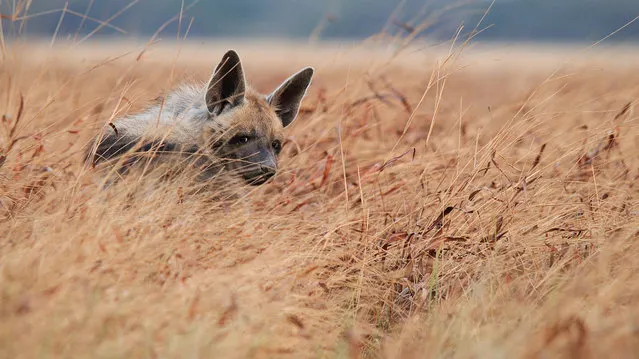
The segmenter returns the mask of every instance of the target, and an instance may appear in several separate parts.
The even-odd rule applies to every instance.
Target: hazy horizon
[[[476,39],[487,41],[566,42],[594,42],[612,34],[607,41],[614,42],[635,41],[639,39],[639,2],[631,0],[566,0],[559,2],[552,0],[497,0],[492,4],[487,0],[474,0],[454,2],[439,0],[408,0],[400,1],[360,0],[319,2],[307,0],[275,0],[267,3],[242,0],[215,2],[168,0],[113,0],[105,3],[92,0],[35,0],[22,7],[0,2],[3,34],[7,38],[25,36],[68,38],[78,40],[86,37],[147,39],[157,34],[163,38],[187,35],[196,38],[225,38],[341,40],[360,40],[382,32],[390,36],[418,36],[440,41],[452,39],[462,27],[461,34],[466,36],[475,29],[480,32]]]

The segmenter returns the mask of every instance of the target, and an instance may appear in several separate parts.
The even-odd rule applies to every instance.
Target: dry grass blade
[[[325,163],[321,181],[319,187],[320,188],[324,186],[327,183],[331,168],[332,168],[333,160],[333,156],[329,154],[326,158],[326,162]]]
[[[426,232],[428,232],[435,228],[441,228],[443,224],[444,218],[451,212],[456,208],[454,207],[448,206],[450,207],[446,207],[432,223],[428,228]]]
[[[9,133],[9,137],[12,138],[14,137],[16,131],[22,117],[24,108],[24,98],[22,94],[20,94],[20,98],[18,110],[16,116],[10,131]]]
[[[117,128],[114,123],[110,122],[109,123],[108,125],[112,128],[116,135],[117,136],[119,136],[119,132]]]
[[[534,169],[539,163],[546,147],[546,143],[544,143],[541,147],[538,154],[532,164],[530,170]]]
[[[400,155],[391,158],[387,161],[382,164],[378,170],[378,172],[382,172],[387,168],[392,166],[393,165],[408,154],[412,152],[413,154],[413,159],[414,157],[415,149],[413,149],[407,151]]]
[[[617,120],[629,112],[631,108],[632,104],[632,102],[627,102],[622,109],[622,110],[615,115],[614,120]]]

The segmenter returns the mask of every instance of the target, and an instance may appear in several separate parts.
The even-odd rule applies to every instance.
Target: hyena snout
[[[258,158],[262,156],[255,156],[258,157],[256,160],[249,160],[247,167],[243,172],[242,170],[242,175],[247,182],[252,185],[260,185],[265,183],[275,175],[277,171],[277,164],[275,160],[272,156],[265,158]]]
[[[249,153],[239,154],[235,167],[246,182],[252,185],[260,185],[265,183],[275,175],[277,171],[277,156],[273,151],[266,149],[259,149]]]

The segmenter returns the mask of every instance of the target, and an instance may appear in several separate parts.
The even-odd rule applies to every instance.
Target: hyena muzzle
[[[176,164],[194,164],[199,170],[199,178],[206,180],[217,176],[222,172],[243,178],[248,184],[259,185],[269,180],[277,172],[277,162],[284,136],[284,128],[291,124],[298,114],[301,102],[310,84],[314,71],[311,67],[305,68],[288,78],[269,95],[260,94],[246,84],[240,59],[235,51],[231,50],[225,54],[215,70],[207,86],[184,86],[170,94],[161,102],[140,113],[122,118],[109,124],[92,143],[87,155],[87,162],[93,166],[103,163],[116,163],[120,166],[117,173],[123,173],[135,163],[158,164],[177,159]]]

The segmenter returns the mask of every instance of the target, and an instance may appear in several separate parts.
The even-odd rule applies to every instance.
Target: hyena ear
[[[235,106],[240,104],[244,101],[245,85],[245,81],[240,59],[237,53],[230,49],[223,57],[221,61],[218,65],[209,82],[205,97],[207,107],[210,113],[218,115],[228,106]]]
[[[297,116],[301,102],[311,82],[314,72],[314,68],[307,67],[287,79],[271,94],[267,97],[267,101],[275,108],[275,112],[281,120],[284,127],[289,126]]]

